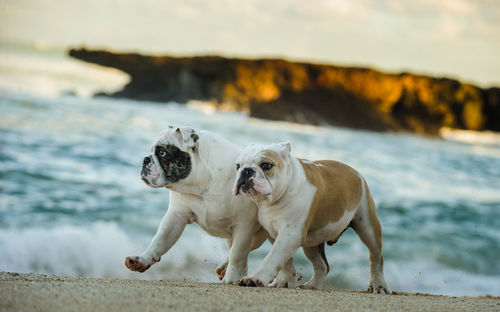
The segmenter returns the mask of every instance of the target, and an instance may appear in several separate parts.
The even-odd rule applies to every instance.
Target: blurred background
[[[495,131],[500,109],[498,87],[500,83],[500,4],[493,0],[399,1],[341,0],[319,1],[148,1],[0,0],[0,271],[31,272],[80,276],[216,282],[215,268],[228,254],[223,240],[209,236],[196,225],[188,226],[180,240],[153,268],[142,274],[128,271],[123,264],[125,256],[140,254],[149,242],[168,206],[168,190],[148,188],[140,179],[140,166],[151,144],[170,123],[211,130],[243,146],[251,142],[291,141],[294,155],[311,159],[336,159],[352,166],[362,173],[371,187],[383,228],[386,281],[393,290],[452,295],[500,295],[500,135]],[[351,229],[333,246],[325,249],[332,268],[327,281],[328,288],[366,289],[368,285],[368,251]],[[170,88],[168,79],[155,87],[160,96],[147,100],[153,91],[140,89],[137,81],[159,68],[160,75],[178,75],[160,67],[167,64],[191,65],[185,90],[213,90],[205,93],[160,93]],[[327,105],[346,107],[361,97],[355,106],[372,120],[388,120],[385,128],[373,133],[363,118],[344,128],[341,120],[354,118],[348,109],[342,118],[316,119],[309,117],[326,114],[315,100],[324,89],[334,98],[340,89],[341,101]],[[265,89],[240,87],[241,62],[226,61],[226,57],[247,59],[268,58],[302,62],[290,63],[248,61],[250,81],[264,81]],[[400,92],[392,102],[360,93],[344,85],[355,81],[378,91],[380,82],[389,81],[384,88]],[[285,111],[296,112],[291,119],[257,114],[256,107],[282,107],[279,96],[297,106],[285,106]],[[160,54],[173,56],[218,55],[209,74],[197,69],[198,64],[212,64],[210,60],[160,58]],[[305,281],[313,273],[301,250],[293,260]],[[334,78],[328,87],[317,82],[322,72],[345,77],[341,90]],[[269,249],[268,243],[250,255],[250,271],[254,270]],[[298,77],[305,69],[304,83],[279,82],[276,77]],[[84,46],[80,56],[70,57],[67,50]],[[128,51],[155,57],[122,57]],[[228,97],[227,84],[238,88],[235,96]],[[427,129],[427,116],[440,117]],[[310,64],[334,64],[342,67],[316,67]],[[105,50],[114,52],[108,60],[102,61]],[[101,50],[97,57],[86,57],[95,49]],[[352,72],[370,74],[350,79]],[[261,77],[263,65],[270,76]]]

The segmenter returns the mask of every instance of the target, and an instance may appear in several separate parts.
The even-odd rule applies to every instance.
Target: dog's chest
[[[211,235],[224,238],[231,238],[231,229],[233,222],[229,206],[224,204],[220,200],[216,201],[205,199],[197,199],[195,200],[189,200],[188,204],[195,216],[195,222],[207,232]]]
[[[261,224],[271,237],[275,239],[277,237],[279,225],[278,217],[274,214],[272,214],[264,212],[259,211],[258,218],[260,224]]]
[[[263,207],[259,208],[258,218],[260,223],[272,238],[276,238],[279,232],[285,231],[286,232],[301,232],[306,218],[307,218],[308,207],[291,205],[280,206]]]

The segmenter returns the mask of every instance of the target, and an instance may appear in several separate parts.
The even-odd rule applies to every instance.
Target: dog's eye
[[[265,171],[270,170],[273,166],[273,164],[265,162],[260,164],[261,169]]]
[[[165,157],[166,155],[166,151],[162,149],[158,151],[158,155],[161,157]]]
[[[240,164],[236,164],[236,170],[239,170],[240,168]]]

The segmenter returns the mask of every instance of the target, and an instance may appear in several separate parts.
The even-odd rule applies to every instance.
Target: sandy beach
[[[176,311],[326,311],[330,310],[341,311],[500,311],[500,297],[458,297],[436,296],[395,292],[395,295],[375,295],[360,291],[349,291],[327,290],[316,291],[295,289],[247,288],[230,285],[181,282],[106,279],[67,277],[0,272],[0,311],[157,311],[169,310]]]

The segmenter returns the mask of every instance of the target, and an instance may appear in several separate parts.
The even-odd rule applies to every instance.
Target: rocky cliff
[[[407,131],[424,134],[436,134],[442,126],[462,129],[500,131],[500,88],[482,89],[476,86],[445,78],[435,78],[407,73],[389,74],[366,68],[344,67],[285,61],[280,59],[240,59],[211,56],[189,57],[149,56],[127,53],[113,53],[105,51],[91,51],[84,49],[72,49],[69,53],[72,57],[88,62],[119,69],[129,74],[132,80],[120,91],[110,96],[162,102],[174,101],[182,103],[192,100],[212,101],[221,108],[246,111],[254,117],[314,124],[325,124],[382,131]]]

